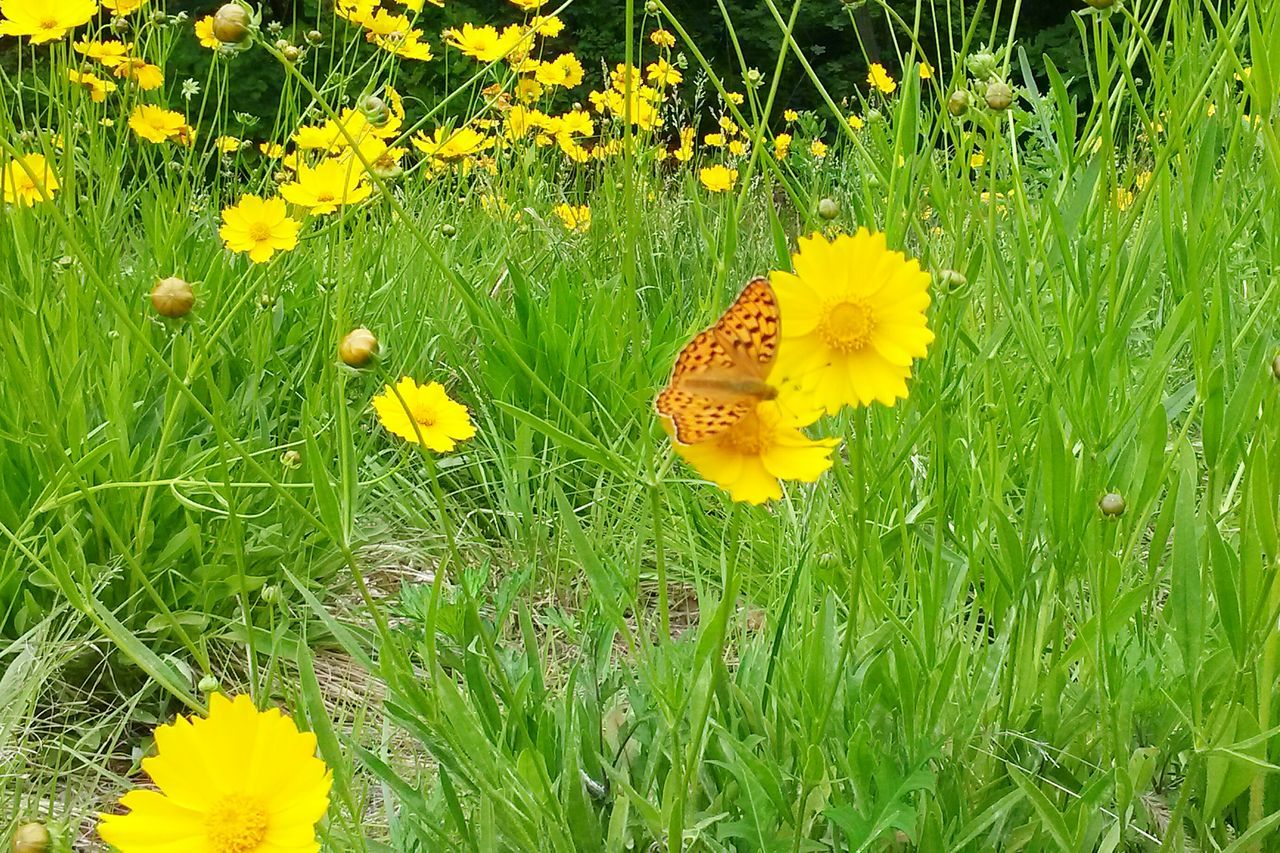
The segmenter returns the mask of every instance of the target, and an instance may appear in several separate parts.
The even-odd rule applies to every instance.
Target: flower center
[[[58,19],[53,17],[46,17],[40,21],[40,28],[43,30],[52,30],[61,29]]]
[[[248,229],[249,237],[256,242],[265,242],[270,240],[272,236],[272,232],[270,226],[263,222],[254,222],[249,225]]]
[[[250,853],[257,850],[266,837],[269,826],[268,815],[258,799],[241,794],[230,794],[221,799],[207,812],[205,824],[210,850],[216,853]]]
[[[317,201],[327,203],[335,201],[335,194],[330,191],[323,191],[316,194]]]
[[[855,352],[864,349],[876,327],[876,319],[872,308],[863,300],[854,300],[839,303],[827,311],[819,329],[821,336],[828,346],[841,352]]]
[[[726,449],[743,456],[759,456],[765,449],[773,444],[774,436],[774,429],[762,422],[758,415],[752,413],[722,435],[722,442]]]
[[[415,421],[422,427],[434,427],[438,419],[436,410],[432,407],[426,406],[419,406],[414,408],[413,416]]]

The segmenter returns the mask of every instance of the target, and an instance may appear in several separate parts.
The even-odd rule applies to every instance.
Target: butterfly
[[[657,411],[672,421],[677,442],[695,445],[714,437],[738,423],[752,411],[759,402],[776,399],[778,390],[767,382],[776,357],[780,336],[780,314],[775,294],[767,277],[756,277],[746,285],[736,300],[712,326],[697,334],[678,355],[667,386],[654,401]]]

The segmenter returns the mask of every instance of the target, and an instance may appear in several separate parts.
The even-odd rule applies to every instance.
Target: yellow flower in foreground
[[[701,443],[689,445],[674,444],[675,450],[705,478],[725,490],[733,500],[757,504],[782,497],[781,480],[814,482],[832,465],[831,455],[839,439],[810,439],[799,430],[809,418],[793,416],[784,402],[776,400],[758,404],[756,410],[725,431]]]
[[[466,55],[479,61],[488,63],[503,59],[521,43],[523,35],[519,27],[513,25],[506,28],[500,33],[492,26],[477,27],[469,23],[464,23],[461,29],[453,28],[444,31],[443,35],[446,43]]]
[[[420,131],[411,137],[410,141],[418,150],[435,159],[442,160],[454,160],[464,157],[476,155],[493,146],[493,139],[469,127],[464,126],[452,131],[443,127],[437,128],[429,138],[424,132]]]
[[[535,11],[545,4],[546,0],[509,0],[517,7],[525,11]]]
[[[164,82],[163,70],[158,66],[148,63],[144,60],[136,57],[130,57],[113,67],[113,72],[116,77],[131,79],[142,91],[149,91],[160,88]]]
[[[571,52],[559,56],[553,61],[540,63],[537,68],[535,74],[537,82],[551,86],[561,86],[567,88],[574,88],[581,83],[584,75],[584,69],[580,61]]]
[[[72,29],[88,22],[98,10],[97,3],[92,0],[0,0],[0,14],[5,19],[0,21],[0,35],[27,36],[31,44],[39,44],[59,39]]]
[[[739,171],[717,164],[700,169],[699,180],[710,192],[726,192],[731,190],[736,183]]]
[[[884,94],[891,94],[897,89],[897,83],[882,64],[878,63],[872,63],[869,68],[867,78],[867,83],[880,92]]]
[[[847,405],[868,404],[876,400],[889,405],[906,396],[913,359],[923,357],[934,338],[924,313],[930,303],[928,274],[922,271],[917,261],[887,247],[885,235],[862,229],[852,236],[841,234],[829,243],[820,233],[798,240],[799,251],[792,258],[795,273],[772,272],[771,279],[785,323],[773,375],[796,384],[830,414]]]
[[[576,206],[563,203],[554,208],[554,213],[561,221],[565,228],[571,231],[585,232],[589,229],[591,222],[591,212],[588,205],[580,205]]]
[[[316,737],[299,731],[294,722],[275,708],[259,712],[248,696],[227,697],[212,695],[207,717],[179,718],[154,730],[157,754],[142,761],[143,768],[159,790],[137,789],[126,793],[119,803],[129,810],[128,814],[102,814],[97,828],[102,839],[122,853],[162,853],[179,850],[242,853],[310,853],[319,850],[314,827],[327,811],[332,778],[323,761],[316,757]]]
[[[264,263],[278,251],[287,251],[296,248],[300,223],[288,216],[285,202],[278,198],[265,200],[255,195],[244,195],[235,206],[225,209],[222,214],[223,224],[218,232],[228,249],[235,252],[247,252],[254,263]]]
[[[280,186],[280,195],[290,203],[307,208],[314,214],[333,213],[339,206],[357,203],[367,198],[373,190],[365,181],[365,173],[361,164],[355,160],[343,161],[328,159],[315,166],[301,165],[295,181]]]
[[[151,105],[139,105],[130,113],[129,126],[138,136],[152,143],[162,143],[172,138],[180,137],[187,126],[185,117],[178,112]]]
[[[458,442],[474,437],[475,430],[466,407],[450,398],[440,383],[433,382],[420,386],[411,377],[402,377],[394,388],[385,385],[384,392],[373,399],[372,403],[380,423],[389,431],[411,443],[420,444],[431,451],[444,452],[453,450]]]
[[[774,143],[774,155],[777,160],[785,160],[789,154],[792,141],[792,135],[788,133],[780,133],[775,136]]]
[[[49,200],[59,187],[58,182],[52,169],[41,154],[29,154],[17,160],[11,160],[0,174],[0,179],[3,183],[3,199],[8,204],[21,204],[30,207],[41,201]]]
[[[93,101],[99,103],[105,101],[107,94],[114,91],[119,87],[112,81],[100,78],[91,73],[77,71],[72,69],[67,69],[68,79],[83,88]]]

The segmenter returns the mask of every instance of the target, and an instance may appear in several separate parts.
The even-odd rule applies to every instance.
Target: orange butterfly
[[[656,411],[672,420],[677,441],[683,444],[696,444],[720,434],[746,417],[759,402],[776,399],[778,390],[767,382],[776,357],[780,334],[780,315],[776,298],[768,278],[756,277],[747,284],[737,299],[715,324],[696,335],[677,357],[668,385],[656,399]]]

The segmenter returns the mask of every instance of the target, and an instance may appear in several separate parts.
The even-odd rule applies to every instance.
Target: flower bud
[[[648,15],[656,15],[659,13],[660,9],[657,3],[653,0],[649,0],[645,5],[645,10]]]
[[[19,827],[13,835],[11,848],[13,853],[45,853],[51,849],[52,840],[49,832],[43,823],[36,822],[29,822]]]
[[[207,674],[201,678],[198,684],[198,690],[203,693],[210,694],[219,691],[221,686],[219,680],[211,674]]]
[[[817,212],[822,219],[829,221],[834,220],[840,214],[840,207],[837,201],[828,197],[824,197],[819,202],[817,208]]]
[[[1277,355],[1271,364],[1271,368],[1274,376],[1280,381],[1280,355]]]
[[[279,586],[275,584],[268,584],[263,587],[261,591],[261,597],[263,602],[267,604],[274,604],[280,600],[281,595],[281,591]]]
[[[965,114],[969,108],[971,103],[971,98],[969,92],[963,89],[959,89],[951,93],[947,101],[947,110],[952,116],[959,117]]]
[[[118,33],[125,33],[130,29],[131,25],[128,19],[124,17],[116,17],[112,19],[110,26],[112,30]]]
[[[354,368],[364,367],[378,351],[378,342],[375,336],[366,327],[358,327],[347,334],[340,343],[339,354],[342,361],[347,365]]]
[[[160,280],[154,285],[150,298],[154,310],[162,316],[174,319],[183,317],[191,311],[195,301],[195,296],[191,285],[179,277],[171,276]]]
[[[1008,108],[1013,101],[1014,94],[1012,88],[1006,83],[1002,81],[997,81],[989,84],[986,89],[985,98],[988,107],[997,111],[1002,111]]]
[[[323,33],[321,31],[312,29],[305,34],[305,38],[308,43],[314,46],[318,46],[323,43],[324,37]]]
[[[967,285],[967,277],[958,271],[951,269],[945,269],[939,272],[939,283],[949,290],[957,290]]]
[[[758,88],[764,82],[764,74],[757,69],[752,68],[747,71],[745,78],[746,85],[751,88]]]
[[[212,33],[217,40],[224,44],[236,45],[245,42],[251,34],[251,16],[245,7],[235,2],[228,2],[221,6],[215,14],[212,26]]]
[[[369,94],[361,98],[358,103],[357,108],[373,127],[384,127],[391,117],[390,109],[383,99],[373,94]]]
[[[153,11],[150,17],[151,24],[162,25],[168,22],[168,15],[162,10],[156,9],[158,10]]]
[[[278,50],[282,51],[291,45],[287,39],[279,38],[274,42],[274,47]]]
[[[1099,508],[1103,515],[1109,517],[1117,517],[1123,514],[1126,509],[1126,503],[1123,497],[1119,493],[1111,492],[1104,495],[1099,502]]]
[[[998,66],[996,58],[991,52],[985,50],[969,55],[965,61],[965,65],[972,75],[981,80],[989,79],[996,74]]]
[[[456,236],[457,232],[456,227],[448,223],[446,223],[441,226],[441,232],[445,237],[452,238]]]
[[[290,449],[282,452],[280,460],[282,466],[289,469],[295,469],[301,466],[302,458],[300,452],[295,449]]]
[[[282,55],[285,60],[292,64],[296,63],[301,57],[302,53],[300,49],[293,45],[289,45],[281,50]]]

